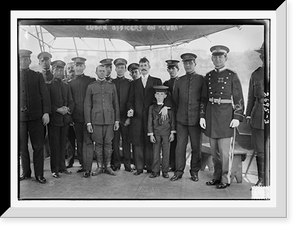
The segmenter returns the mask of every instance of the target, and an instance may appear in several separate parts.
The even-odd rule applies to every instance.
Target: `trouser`
[[[233,158],[233,153],[232,146],[233,138],[231,137],[229,138],[210,138],[210,144],[213,161],[214,167],[213,179],[218,180],[222,181],[221,182],[230,184],[231,169]]]
[[[112,140],[114,136],[113,125],[92,125],[93,127],[93,133],[89,135],[87,135],[86,142],[86,151],[84,151],[83,161],[84,163],[84,167],[85,171],[91,171],[93,158],[94,154],[94,141],[95,143],[95,152],[97,161],[99,165],[99,167],[104,165],[107,168],[111,166],[112,144]]]
[[[264,174],[265,166],[264,161],[265,157],[264,150],[264,130],[262,129],[258,129],[251,127],[252,132],[251,141],[252,144],[256,153],[256,159],[258,175],[258,180],[262,182],[263,184],[265,181],[265,172]]]
[[[200,167],[200,139],[201,129],[199,124],[194,126],[188,126],[177,123],[177,141],[175,157],[176,159],[176,169],[175,174],[179,176],[182,176],[185,168],[186,162],[186,149],[188,141],[188,137],[190,137],[192,152],[191,151],[190,173],[192,176],[198,174]]]
[[[121,164],[120,151],[120,135],[122,138],[122,149],[124,160],[123,158],[125,170],[130,168],[131,158],[130,148],[130,144],[128,140],[129,132],[129,127],[122,124],[120,124],[120,126],[118,130],[114,132],[113,145],[112,164],[114,167],[119,168],[120,168]]]
[[[42,123],[41,119],[36,120],[28,121],[21,121],[19,128],[19,150],[21,158],[22,167],[23,175],[27,176],[27,177],[31,176],[30,159],[28,148],[28,133],[30,138],[33,150],[33,160],[34,170],[35,176],[43,176],[44,166],[44,159],[43,148],[45,132],[45,128]]]
[[[82,122],[76,122],[74,123],[75,129],[76,140],[77,146],[77,154],[80,165],[83,165],[83,154],[84,138],[85,140],[84,135],[88,133],[87,132],[86,125]]]
[[[68,130],[68,134],[67,136],[70,146],[67,148],[69,149],[68,152],[67,162],[68,162],[67,164],[71,166],[74,164],[75,152],[75,141],[76,139],[75,130],[74,126],[70,125]]]
[[[59,171],[64,171],[66,170],[65,159],[65,152],[67,140],[67,136],[69,127],[69,125],[63,126],[56,126],[50,125],[48,126],[49,132],[50,149],[51,151],[50,162],[51,172],[54,173],[59,173]]]
[[[174,140],[170,143],[170,148],[169,161],[170,163],[169,162],[171,169],[173,169],[174,171],[175,167],[175,156],[177,141],[177,135],[175,132],[174,136]]]
[[[169,135],[164,136],[156,135],[155,136],[156,141],[153,145],[153,155],[152,172],[155,173],[160,173],[160,169],[161,159],[160,154],[162,148],[162,171],[163,173],[167,173],[169,168],[169,154],[170,148]]]

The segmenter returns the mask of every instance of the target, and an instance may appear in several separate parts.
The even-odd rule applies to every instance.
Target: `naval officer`
[[[203,93],[205,113],[201,115],[200,125],[205,130],[204,134],[210,138],[210,144],[214,166],[213,180],[206,182],[206,185],[214,185],[219,189],[227,188],[230,184],[231,167],[233,158],[233,136],[235,135],[234,130],[243,119],[244,107],[244,102],[241,84],[237,74],[225,66],[227,59],[227,55],[230,51],[228,47],[221,45],[210,47],[212,54],[212,61],[215,67],[212,71],[208,72],[205,77],[205,82],[207,91]]]

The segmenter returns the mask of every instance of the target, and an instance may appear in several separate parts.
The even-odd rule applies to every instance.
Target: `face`
[[[170,66],[172,67],[167,68],[167,70],[171,78],[176,77],[178,72],[178,69],[174,66]]]
[[[183,61],[183,65],[186,72],[187,73],[193,72],[195,69],[196,64],[194,60],[185,60],[187,61]]]
[[[31,60],[30,57],[20,57],[20,69],[28,69],[30,64],[31,64]]]
[[[225,66],[225,62],[227,61],[227,56],[223,55],[213,55],[212,57],[212,61],[214,65],[216,68],[220,68],[224,66]]]
[[[165,92],[156,92],[155,95],[155,97],[157,101],[157,103],[162,103],[166,97],[167,96]]]
[[[100,80],[104,80],[106,78],[107,74],[106,68],[103,66],[98,66],[96,70],[96,74]]]
[[[73,77],[75,76],[75,70],[74,66],[76,66],[72,63],[68,63],[66,67],[66,74],[67,76],[72,78]]]
[[[64,75],[64,68],[60,67],[56,67],[52,69],[53,77],[56,78],[62,79]]]
[[[124,76],[124,75],[126,71],[126,65],[120,65],[116,66],[115,70],[118,76]]]
[[[143,75],[147,75],[149,73],[150,65],[148,62],[143,63],[142,61],[140,64],[139,62],[139,69],[142,74]]]
[[[41,68],[46,70],[50,69],[51,59],[46,57],[44,58],[39,59],[39,64]]]
[[[139,69],[134,69],[130,71],[130,76],[131,76],[133,80],[138,79],[140,75],[140,73]]]
[[[76,64],[75,64],[74,68],[76,76],[77,75],[82,75],[84,71],[86,66],[84,66],[86,65],[82,63],[78,63]]]
[[[107,74],[107,76],[110,76],[112,71],[112,65],[106,65],[105,67]]]

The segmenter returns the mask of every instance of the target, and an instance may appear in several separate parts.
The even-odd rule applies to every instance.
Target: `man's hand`
[[[238,127],[240,122],[238,121],[240,120],[234,119],[233,118],[230,124],[230,127],[233,128],[234,128]]]
[[[153,136],[155,135],[150,135],[150,141],[151,143],[155,143],[156,141],[155,137]]]
[[[49,122],[50,121],[49,114],[47,113],[45,113],[42,118],[43,125],[46,126]]]
[[[119,128],[119,121],[115,121],[114,127],[114,131],[117,131]]]
[[[205,118],[200,118],[200,124],[201,128],[206,129],[206,122]]]
[[[171,133],[169,137],[169,142],[175,141],[174,140],[174,133]]]
[[[169,107],[165,106],[160,110],[159,114],[161,114],[161,117],[163,121],[167,120],[168,118],[168,111]]]
[[[91,124],[87,124],[87,130],[89,133],[93,133],[93,129]]]
[[[130,118],[127,118],[124,123],[124,126],[126,126],[130,125]]]
[[[69,108],[65,106],[63,106],[59,108],[58,107],[57,112],[63,115],[67,114],[69,112]]]

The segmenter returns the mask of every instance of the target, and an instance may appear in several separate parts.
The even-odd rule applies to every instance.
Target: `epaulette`
[[[237,74],[236,72],[232,70],[227,68],[227,70],[230,72],[228,73]]]
[[[214,70],[214,69],[210,71],[206,73],[207,74],[203,77],[205,78],[205,76],[210,76],[211,74]]]

